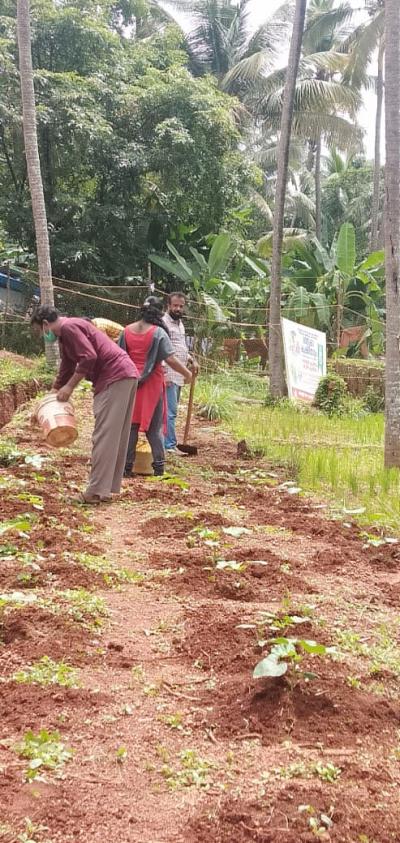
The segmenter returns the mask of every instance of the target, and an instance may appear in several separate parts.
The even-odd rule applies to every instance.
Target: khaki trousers
[[[101,499],[109,499],[112,493],[119,493],[121,486],[131,426],[132,411],[137,387],[137,380],[133,378],[126,378],[110,384],[103,390],[95,396],[93,405],[95,422],[92,438],[91,473],[85,495],[88,497],[97,496]]]

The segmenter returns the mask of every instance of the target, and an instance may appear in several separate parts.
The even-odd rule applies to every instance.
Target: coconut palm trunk
[[[385,215],[386,304],[386,377],[385,400],[385,467],[400,466],[400,292],[399,288],[400,280],[400,5],[399,0],[386,0],[385,9],[385,118],[386,140],[385,189],[386,196]]]
[[[269,328],[269,354],[270,376],[270,390],[273,397],[282,397],[285,392],[285,386],[281,321],[281,266],[284,220],[285,198],[287,183],[290,144],[294,105],[295,90],[304,28],[307,0],[296,0],[296,5],[284,93],[280,131],[277,166],[277,178],[274,211],[273,238],[273,252],[272,256]]]
[[[384,40],[382,36],[379,43],[378,60],[377,91],[376,123],[375,124],[375,145],[374,168],[373,200],[372,205],[371,234],[371,251],[377,250],[379,245],[379,221],[380,199],[380,186],[381,180],[380,176],[381,164],[381,132],[384,86],[383,76],[384,60]]]
[[[315,164],[315,170],[314,174],[315,178],[315,212],[316,234],[317,239],[321,241],[322,224],[321,207],[321,164],[322,142],[321,134],[319,136],[316,143]]]
[[[41,297],[41,303],[47,305],[54,305],[54,293],[53,288],[48,229],[38,145],[31,45],[30,14],[29,0],[17,0],[17,24],[20,78],[22,101],[24,142],[35,232]],[[58,355],[57,344],[46,344],[46,356],[49,363],[55,363]]]

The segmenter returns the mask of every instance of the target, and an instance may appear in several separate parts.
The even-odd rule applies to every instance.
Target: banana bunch
[[[115,322],[104,318],[96,318],[91,321],[95,326],[97,328],[107,335],[110,339],[117,341],[119,337],[123,330],[122,326]]]

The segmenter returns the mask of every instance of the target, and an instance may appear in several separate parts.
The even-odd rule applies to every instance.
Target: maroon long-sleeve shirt
[[[65,385],[75,372],[81,374],[92,383],[96,395],[112,383],[127,378],[139,378],[138,371],[126,352],[89,321],[79,318],[64,318],[59,339],[61,362],[54,386],[56,390]]]

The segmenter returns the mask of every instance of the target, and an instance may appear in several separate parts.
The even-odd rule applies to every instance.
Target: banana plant
[[[379,251],[373,253],[360,263],[356,262],[355,232],[352,223],[344,223],[328,251],[314,236],[306,242],[298,243],[283,258],[284,296],[284,312],[289,318],[329,332],[333,331],[337,346],[339,346],[343,326],[355,324],[362,316],[366,323],[366,331],[372,337],[371,344],[375,351],[379,351],[382,344],[383,330],[383,293],[382,288],[384,253]]]
[[[367,327],[376,335],[379,323],[381,334],[383,329],[382,312],[379,306],[383,296],[382,288],[378,281],[383,275],[384,251],[375,251],[358,265],[356,261],[356,242],[354,226],[350,223],[344,223],[332,245],[328,260],[328,270],[319,280],[317,287],[318,291],[325,294],[335,309],[336,344],[339,348],[344,318],[346,309],[353,317],[359,313],[366,319]],[[354,323],[354,317],[347,322]]]
[[[168,249],[174,260],[157,254],[152,254],[148,257],[154,264],[183,283],[185,289],[189,290],[199,306],[199,315],[201,319],[199,335],[210,336],[211,331],[228,325],[230,319],[233,315],[232,309],[243,292],[243,287],[234,278],[240,279],[237,266],[234,270],[232,264],[234,258],[239,258],[239,263],[246,265],[249,271],[260,278],[266,278],[266,271],[263,261],[251,258],[239,252],[236,242],[229,233],[223,232],[214,237],[208,256],[191,246],[189,248],[193,260],[186,260],[177,250],[170,241],[166,241]]]

